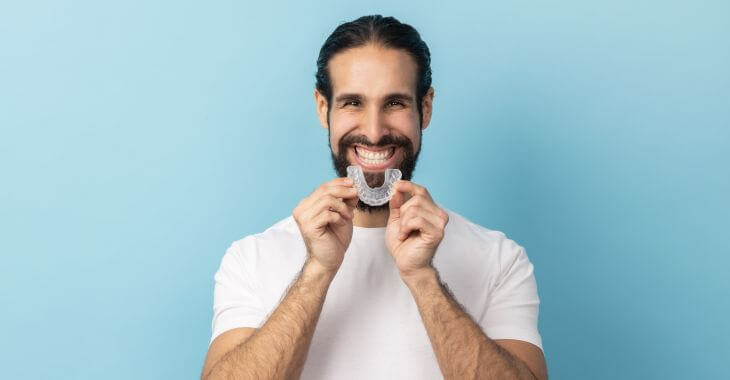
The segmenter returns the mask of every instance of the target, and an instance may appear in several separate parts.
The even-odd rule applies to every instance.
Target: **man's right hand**
[[[337,272],[344,258],[344,254],[350,243],[352,237],[354,210],[358,200],[357,191],[350,178],[338,178],[323,184],[297,205],[293,211],[293,216],[298,225],[308,251],[308,260],[313,260],[328,271]]]

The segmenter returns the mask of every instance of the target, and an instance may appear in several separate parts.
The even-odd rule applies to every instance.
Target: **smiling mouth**
[[[389,161],[393,158],[395,151],[395,146],[391,146],[383,149],[377,149],[367,148],[357,144],[354,148],[355,153],[358,159],[363,163],[372,166],[381,166]]]

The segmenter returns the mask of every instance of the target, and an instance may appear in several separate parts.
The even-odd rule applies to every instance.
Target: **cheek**
[[[399,112],[394,112],[387,114],[386,118],[390,124],[395,125],[401,127],[418,127],[418,116],[417,112],[405,111]]]
[[[419,129],[419,119],[417,111],[411,112],[397,112],[387,115],[387,121],[389,125],[395,128],[402,134],[410,138],[416,144],[418,143]]]
[[[361,121],[362,116],[352,112],[341,112],[336,114],[333,113],[331,119],[331,124],[342,130],[343,129],[350,129],[357,126]]]
[[[338,155],[339,143],[342,137],[357,126],[357,120],[351,115],[342,114],[336,115],[333,113],[330,118],[329,130],[330,140],[330,144],[334,153]]]

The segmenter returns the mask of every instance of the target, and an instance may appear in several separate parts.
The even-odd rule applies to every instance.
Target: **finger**
[[[325,187],[340,186],[353,186],[353,181],[351,178],[347,177],[339,177],[341,178],[336,178],[326,182],[321,185],[321,187],[327,188]]]
[[[399,210],[412,196],[411,191],[412,191],[411,182],[406,180],[399,180],[394,183],[393,194],[389,202],[389,206],[391,214],[391,219],[397,219],[400,213]]]
[[[394,188],[396,192],[404,193],[409,195],[412,197],[418,195],[426,196],[425,197],[430,200],[431,196],[425,187],[421,186],[409,181],[403,180],[399,180],[394,184]]]
[[[405,200],[404,195],[402,192],[397,191],[397,184],[402,181],[400,180],[395,183],[393,193],[389,202],[389,207],[392,218],[395,212],[397,217],[400,208],[404,204]]]
[[[352,211],[346,205],[343,200],[334,197],[330,195],[325,195],[311,207],[312,217],[325,211],[332,211],[340,213],[344,217],[348,219],[352,219],[354,215]]]
[[[433,225],[439,229],[443,230],[445,228],[447,221],[447,217],[442,216],[441,210],[435,210],[417,205],[410,204],[406,210],[405,206],[401,208],[401,220],[407,221],[408,219],[420,216],[426,219]]]
[[[328,194],[331,194],[343,199],[350,210],[354,210],[357,205],[359,198],[357,190],[354,186],[352,178],[344,177],[329,182],[323,191]]]
[[[357,189],[353,186],[333,185],[322,188],[315,196],[319,197],[329,195],[333,196],[337,198],[347,199],[351,199],[357,197]]]
[[[303,209],[307,208],[317,201],[323,194],[331,194],[343,198],[348,198],[352,195],[347,193],[347,191],[342,191],[342,189],[354,189],[354,194],[356,194],[356,190],[351,179],[347,177],[337,178],[324,183],[318,187],[300,203],[301,208]]]
[[[406,240],[411,233],[416,232],[432,236],[437,236],[441,235],[441,231],[427,219],[424,217],[419,215],[408,218],[407,220],[401,219],[400,223],[399,240]]]
[[[311,209],[314,204],[325,194],[329,194],[335,197],[346,199],[350,199],[357,195],[357,191],[354,187],[352,179],[345,177],[340,178],[336,178],[322,184],[306,197],[299,202],[292,212],[294,217],[297,222],[304,220],[309,220],[316,214],[312,214]]]
[[[318,229],[323,228],[330,224],[334,224],[343,223],[345,220],[341,214],[337,212],[327,210],[317,215],[312,219],[311,223],[314,229]]]
[[[410,208],[415,207],[422,209],[426,212],[435,216],[439,219],[443,220],[444,222],[448,221],[448,214],[436,204],[433,200],[426,197],[422,195],[417,195],[408,200],[405,204],[401,206],[400,211],[401,215],[407,213]]]
[[[348,207],[351,211],[356,207],[359,200],[359,196],[356,196],[355,197],[344,199],[343,200]],[[357,195],[357,191],[356,190],[356,195]]]
[[[354,207],[351,207],[343,202],[344,197],[349,197],[348,190],[344,188],[331,187],[328,194],[321,195],[317,198],[312,200],[303,206],[298,206],[299,210],[298,219],[303,220],[311,220],[324,210],[333,210],[342,213],[342,216],[351,220],[354,216]],[[343,198],[336,197],[339,195],[343,197]],[[352,190],[356,195],[356,190]]]
[[[309,210],[315,207],[319,204],[323,198],[331,198],[347,200],[348,199],[357,198],[357,191],[355,188],[341,187],[333,187],[335,186],[326,188],[317,191],[306,199],[301,202],[297,207],[298,211],[303,215],[309,213]]]

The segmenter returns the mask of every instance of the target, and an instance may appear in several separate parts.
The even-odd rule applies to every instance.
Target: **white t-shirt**
[[[384,241],[385,228],[354,227],[352,240],[341,266],[329,288],[302,373],[302,379],[443,379],[436,358],[413,296],[400,278],[397,269]],[[532,265],[523,248],[500,232],[484,228],[449,210],[450,219],[433,261],[434,266],[457,300],[491,339],[521,339],[542,348],[538,325],[539,298]],[[289,216],[263,232],[235,241],[228,249],[215,276],[214,307],[211,342],[224,331],[239,327],[261,327],[279,304],[306,259],[306,249],[296,222]]]

